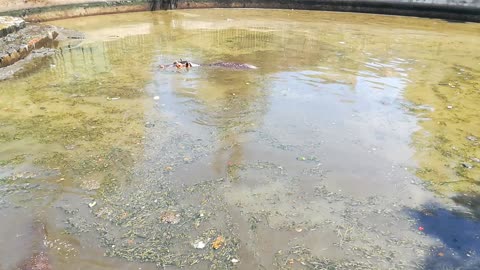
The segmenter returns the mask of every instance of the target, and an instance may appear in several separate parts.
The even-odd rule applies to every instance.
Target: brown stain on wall
[[[30,22],[41,22],[58,19],[79,17],[97,15],[101,15],[132,12],[149,11],[149,4],[143,4],[141,5],[116,6],[106,7],[78,7],[69,9],[61,10],[51,10],[39,13],[25,15],[24,19]]]

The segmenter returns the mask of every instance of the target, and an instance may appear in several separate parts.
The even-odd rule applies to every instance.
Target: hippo
[[[171,67],[174,67],[178,69],[184,69],[182,68],[188,69],[194,67],[216,67],[225,69],[238,70],[244,70],[257,69],[257,67],[256,66],[244,63],[226,62],[220,62],[209,64],[197,64],[187,61],[181,59],[178,61],[176,61],[169,65],[160,65],[159,67],[163,69]]]
[[[217,62],[219,63],[215,63],[206,65],[207,66],[224,68],[229,69],[240,70],[257,69],[257,67],[253,65],[242,63],[224,62]]]

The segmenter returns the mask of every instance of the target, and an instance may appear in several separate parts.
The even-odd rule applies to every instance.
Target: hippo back
[[[219,62],[217,63],[211,64],[211,66],[225,68],[227,69],[242,70],[257,69],[257,67],[253,65],[243,63],[225,62]]]

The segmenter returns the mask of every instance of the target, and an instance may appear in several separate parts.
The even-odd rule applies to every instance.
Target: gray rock
[[[466,137],[469,141],[474,141],[474,142],[478,140],[479,139],[475,136],[471,135]]]
[[[469,163],[464,163],[466,162],[462,163],[462,165],[464,168],[471,169],[473,168],[473,165]]]

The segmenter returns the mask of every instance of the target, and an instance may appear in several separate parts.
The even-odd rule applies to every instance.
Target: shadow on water
[[[480,199],[480,195],[459,195],[451,199],[461,205],[469,208],[467,212],[457,209],[448,209],[435,203],[428,204],[421,209],[412,209],[408,210],[409,215],[415,218],[419,230],[436,240],[437,244],[432,247],[429,255],[423,264],[423,269],[470,269],[480,269],[480,217],[478,212]]]
[[[476,194],[459,194],[461,195],[457,195],[452,198],[455,202],[470,209],[475,218],[480,219],[480,195]]]

